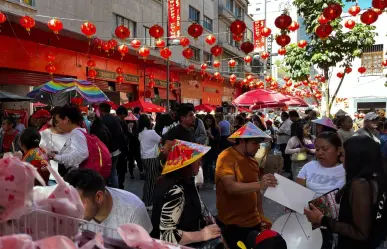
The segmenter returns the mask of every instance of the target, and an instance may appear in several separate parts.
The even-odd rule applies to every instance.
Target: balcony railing
[[[236,19],[244,20],[244,16],[242,13],[239,17],[239,15],[236,15],[235,11],[231,10],[224,5],[219,5],[218,7],[218,11],[219,15],[223,17],[232,21],[234,21]]]

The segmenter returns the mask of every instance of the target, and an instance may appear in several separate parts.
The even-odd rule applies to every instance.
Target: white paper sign
[[[316,193],[284,177],[278,174],[274,175],[278,182],[278,185],[275,187],[269,187],[266,191],[264,195],[266,197],[284,206],[301,214],[305,213],[304,212],[304,208],[308,207],[308,201],[312,201]]]

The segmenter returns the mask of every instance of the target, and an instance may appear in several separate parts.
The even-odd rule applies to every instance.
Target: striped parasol
[[[92,83],[88,81],[71,78],[56,78],[42,85],[35,87],[31,92],[26,95],[29,97],[34,98],[42,92],[51,94],[64,93],[72,91],[76,91],[79,94],[86,100],[90,103],[97,103],[102,102],[109,101],[109,99],[97,86]]]

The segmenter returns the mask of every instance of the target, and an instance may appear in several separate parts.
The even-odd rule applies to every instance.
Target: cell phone
[[[311,203],[312,204],[322,212],[324,216],[326,216],[331,218],[336,219],[338,218],[339,208],[337,204],[336,205],[335,197],[339,190],[340,189],[335,189],[331,191],[309,202],[309,208]]]

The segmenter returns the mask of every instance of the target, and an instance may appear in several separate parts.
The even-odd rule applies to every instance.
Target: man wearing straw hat
[[[271,227],[271,222],[264,217],[261,195],[261,191],[269,187],[276,187],[277,181],[273,175],[269,174],[265,175],[260,180],[259,166],[254,157],[260,147],[260,143],[271,140],[271,137],[250,122],[248,122],[229,137],[229,141],[235,143],[235,145],[223,151],[218,157],[216,168],[216,178],[215,176],[218,216],[219,224],[222,230],[222,235],[230,249],[237,248],[237,241],[244,241],[250,232],[254,230],[262,231]]]

